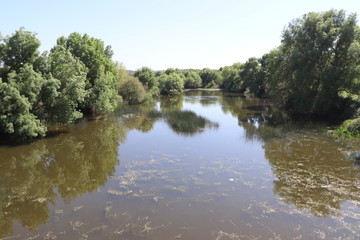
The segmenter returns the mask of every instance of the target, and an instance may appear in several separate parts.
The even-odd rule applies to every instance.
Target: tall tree
[[[38,49],[40,42],[33,33],[20,29],[10,36],[0,39],[0,97],[1,101],[0,108],[0,133],[6,135],[13,136],[19,139],[41,136],[45,135],[46,127],[40,120],[36,114],[40,102],[38,97],[45,79],[33,69],[33,64],[36,60],[39,54]]]
[[[184,75],[184,87],[188,89],[199,88],[200,88],[202,84],[202,80],[197,72],[193,70],[188,70],[190,71],[186,71]]]
[[[85,65],[88,70],[86,78],[86,90],[87,92],[84,103],[81,108],[84,113],[97,115],[103,112],[114,110],[118,102],[118,97],[117,93],[118,85],[118,71],[115,63],[111,60],[112,52],[110,45],[105,47],[103,42],[99,39],[93,38],[86,34],[82,35],[78,33],[71,33],[68,38],[60,37],[57,41],[57,45],[62,46],[69,50],[73,56],[77,58]]]
[[[202,86],[206,88],[217,87],[221,86],[222,84],[222,78],[219,72],[219,71],[206,68],[205,68],[200,72],[200,76],[202,80]]]
[[[7,74],[14,70],[16,72],[27,63],[33,64],[37,58],[39,54],[38,49],[40,45],[40,41],[36,38],[36,34],[25,30],[21,28],[15,32],[12,36],[8,36],[2,39],[0,37],[0,77],[4,80],[2,81],[7,81]]]
[[[344,11],[331,10],[323,13],[308,13],[290,23],[283,33],[282,38],[282,43],[278,50],[273,51],[270,55],[272,57],[269,66],[271,76],[270,81],[272,88],[271,95],[285,103],[288,107],[300,113],[313,114],[323,114],[335,108],[340,108],[340,102],[339,92],[348,89],[350,85],[354,82],[354,78],[359,78],[359,71],[354,71],[360,65],[359,48],[360,35],[359,28],[356,24],[356,14],[346,15]]]
[[[171,73],[169,74],[163,73],[159,78],[159,85],[160,93],[164,95],[174,95],[182,92],[184,87],[184,83],[183,80],[179,74],[175,73]]]
[[[243,91],[244,89],[244,81],[241,79],[240,74],[240,73],[242,69],[242,64],[240,63],[236,63],[231,66],[226,66],[221,69],[221,73],[223,80],[223,86],[226,90],[233,91]]]
[[[49,76],[43,87],[41,94],[41,99],[43,103],[43,111],[42,118],[51,123],[55,123],[68,124],[83,116],[82,112],[80,110],[80,106],[84,103],[87,92],[85,91],[87,69],[83,63],[72,55],[70,51],[63,46],[58,46],[53,48],[48,58],[48,68]]]
[[[150,89],[157,85],[157,81],[158,82],[154,71],[148,67],[142,67],[142,68],[135,71],[134,76],[137,77],[144,86],[145,88]]]

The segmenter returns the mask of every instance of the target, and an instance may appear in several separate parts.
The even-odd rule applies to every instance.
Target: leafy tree
[[[44,105],[43,118],[52,123],[57,123],[66,124],[71,123],[75,120],[84,116],[80,110],[80,106],[84,103],[87,92],[85,91],[87,69],[83,63],[72,55],[70,51],[63,46],[58,46],[53,48],[48,59],[49,72],[51,75],[44,84],[41,94],[41,98]]]
[[[0,38],[0,77],[5,83],[7,80],[7,74],[14,70],[16,72],[27,63],[34,63],[39,54],[38,49],[40,45],[40,41],[36,38],[36,34],[31,32],[21,29],[17,31],[11,36],[8,36],[3,39]]]
[[[140,81],[145,87],[145,88],[150,89],[157,85],[157,79],[154,71],[147,67],[142,67],[142,68],[135,71],[134,76],[138,78]]]
[[[73,56],[79,59],[88,69],[85,88],[87,92],[84,103],[82,104],[81,108],[84,113],[99,114],[103,112],[114,110],[117,104],[118,97],[117,93],[118,85],[118,71],[115,63],[111,60],[112,52],[110,45],[105,47],[103,42],[99,39],[93,38],[85,34],[81,36],[79,33],[71,33],[68,38],[60,37],[57,41],[57,46],[63,46],[71,52]]]
[[[172,95],[180,93],[183,91],[184,85],[183,80],[180,75],[176,73],[167,74],[163,73],[159,78],[159,85],[160,93],[164,95]]]
[[[323,13],[308,13],[290,23],[283,33],[282,38],[282,44],[279,48],[270,53],[269,68],[270,72],[271,96],[279,100],[295,111],[300,113],[311,114],[324,114],[335,108],[342,108],[342,102],[338,92],[346,90],[354,83],[354,78],[358,79],[360,59],[358,56],[360,51],[359,45],[360,37],[359,28],[356,24],[356,14],[346,15],[344,11],[331,10]]]
[[[28,63],[27,62],[24,66],[19,69],[17,74],[14,70],[8,74],[8,83],[16,87],[21,95],[27,98],[27,99],[32,106],[35,107],[38,105],[38,100],[39,102],[38,96],[40,92],[42,85],[45,80],[40,74],[34,71],[32,65]]]
[[[118,82],[119,86],[121,85],[127,81],[130,75],[129,72],[128,72],[123,64],[119,62],[117,62],[115,63],[118,70]]]
[[[158,97],[160,93],[160,90],[158,86],[159,85],[157,73],[154,72],[154,71],[147,67],[142,67],[142,68],[135,71],[134,76],[138,78],[145,88],[150,94],[152,98]],[[159,72],[159,76],[161,75]]]
[[[184,75],[184,87],[188,89],[199,88],[200,88],[202,84],[202,80],[199,75],[196,71],[186,71]]]
[[[200,76],[202,80],[202,86],[206,88],[219,87],[222,85],[222,78],[219,72],[219,71],[214,70],[206,68],[205,68],[200,72]]]
[[[184,72],[181,70],[177,68],[169,68],[167,69],[166,69],[164,73],[170,75],[168,74],[175,73],[179,75],[179,76],[183,78],[184,76]]]
[[[0,108],[0,133],[10,135],[22,139],[30,137],[45,136],[46,128],[35,115],[31,112],[32,108],[32,104],[27,97],[21,94],[16,84],[12,79],[17,76],[12,75],[10,83],[2,82],[0,78],[0,97],[1,101]]]
[[[22,139],[46,135],[46,126],[41,122],[36,113],[41,103],[38,97],[45,79],[33,69],[33,64],[38,56],[38,48],[40,43],[33,33],[20,29],[12,35],[0,40],[0,73],[2,81],[0,77],[0,99],[2,100],[0,106],[0,133],[10,136],[17,139]]]
[[[241,79],[244,79],[244,86],[257,96],[261,96],[264,95],[265,91],[265,75],[266,77],[265,70],[266,58],[264,57],[261,59],[253,58],[249,58],[247,62],[242,66],[242,70],[240,74]]]
[[[221,73],[223,80],[223,86],[226,90],[233,91],[244,91],[244,81],[241,79],[240,74],[240,73],[242,69],[242,64],[240,63],[236,63],[231,66],[226,66],[221,69]]]
[[[138,79],[134,77],[129,77],[120,87],[119,93],[123,98],[126,101],[130,104],[137,104],[143,102],[145,98],[145,89],[144,87]]]

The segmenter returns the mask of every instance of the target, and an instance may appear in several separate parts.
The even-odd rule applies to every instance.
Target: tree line
[[[259,97],[270,97],[280,106],[287,110],[294,116],[301,115],[342,119],[348,119],[334,133],[339,136],[360,136],[360,29],[357,23],[356,13],[347,15],[343,10],[331,10],[319,13],[311,12],[290,22],[283,32],[280,46],[258,58],[251,57],[244,63],[238,63],[215,70],[206,69],[200,70],[188,70],[180,72],[176,70],[164,71],[178,74],[183,80],[185,88],[210,87],[218,87],[231,91],[252,93]],[[142,75],[142,72],[152,71],[147,68],[135,72],[135,76],[144,77],[144,83],[148,74]]]
[[[360,32],[355,13],[347,15],[343,10],[331,10],[319,13],[311,12],[290,22],[283,32],[280,46],[258,58],[250,58],[244,63],[238,63],[215,70],[206,68],[201,70],[195,69],[183,70],[171,68],[164,71],[154,71],[147,67],[142,67],[131,74],[120,64],[112,60],[113,51],[110,46],[105,46],[103,42],[86,34],[73,33],[66,37],[60,37],[55,45],[49,52],[39,53],[40,42],[34,33],[21,29],[11,35],[0,39],[0,135],[23,140],[45,135],[49,124],[70,124],[85,116],[96,116],[112,111],[123,102],[135,104],[164,95],[172,95],[180,93],[185,89],[200,88],[220,88],[231,91],[252,93],[259,97],[270,97],[281,106],[295,114],[326,116],[339,116],[352,119],[345,122],[336,133],[340,135],[360,135]]]

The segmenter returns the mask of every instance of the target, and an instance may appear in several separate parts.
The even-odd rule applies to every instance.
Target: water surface
[[[234,94],[211,91],[192,91],[180,96],[162,99],[157,103],[126,108],[112,117],[96,121],[83,121],[60,135],[19,146],[0,146],[0,239],[199,239],[360,239],[360,169],[351,158],[347,157],[339,144],[323,132],[327,125],[293,123],[279,120],[282,113],[274,109],[266,99],[247,98]]]

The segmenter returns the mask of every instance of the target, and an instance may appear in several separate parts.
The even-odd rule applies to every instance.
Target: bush
[[[220,74],[220,72],[215,70],[204,68],[204,69],[200,71],[200,76],[202,80],[202,87],[207,88],[213,88],[222,86],[222,77]]]
[[[145,88],[150,89],[156,86],[157,84],[157,79],[154,71],[147,67],[142,67],[142,68],[135,71],[134,76],[137,77],[144,86]]]
[[[177,94],[182,92],[184,87],[183,79],[176,73],[166,74],[165,73],[161,75],[159,79],[159,85],[160,93],[164,95],[172,95]]]
[[[125,101],[126,101],[130,104],[137,104],[143,102],[145,98],[145,89],[144,87],[138,79],[134,77],[130,77],[120,86],[119,93]]]
[[[360,118],[354,118],[356,119],[352,119],[344,121],[336,130],[335,128],[334,134],[339,137],[347,137],[345,138],[352,137],[360,137]]]
[[[189,71],[185,73],[184,87],[187,89],[189,89],[200,88],[202,84],[202,80],[197,72],[193,71]]]

